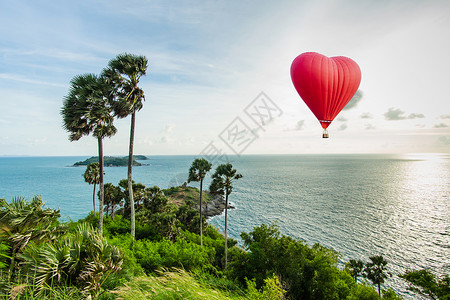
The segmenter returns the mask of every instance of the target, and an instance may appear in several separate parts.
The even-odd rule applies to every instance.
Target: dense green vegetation
[[[424,270],[419,270],[407,272],[404,274],[400,275],[400,277],[406,280],[409,284],[408,289],[421,295],[427,297],[431,299],[450,299],[450,275],[446,275],[440,278],[436,278],[434,274],[427,270],[423,269]]]
[[[30,201],[20,198],[14,199],[9,203],[1,199],[0,214],[0,295],[6,298],[44,299],[54,297],[61,299],[81,299],[87,296],[103,299],[335,299],[379,299],[376,289],[366,281],[354,281],[375,265],[386,265],[383,260],[378,264],[373,256],[367,263],[357,264],[358,274],[352,271],[352,263],[347,263],[344,269],[338,267],[339,253],[318,244],[311,246],[303,242],[281,234],[276,224],[256,226],[251,232],[241,234],[243,248],[239,247],[236,240],[228,239],[228,266],[225,270],[224,236],[203,220],[203,248],[200,241],[199,216],[192,198],[199,197],[200,190],[192,187],[181,187],[162,190],[157,187],[148,188],[141,184],[135,184],[136,201],[136,240],[130,234],[130,221],[124,208],[125,201],[117,206],[115,212],[104,217],[104,229],[103,236],[98,233],[98,213],[92,212],[83,220],[62,224],[58,221],[59,211],[43,207],[42,198],[36,197]],[[448,276],[438,281],[428,270],[401,275],[411,284],[412,289],[433,299],[447,299],[450,294]],[[402,299],[391,290],[381,292],[383,299]],[[123,180],[117,188],[124,198],[127,194],[127,180]],[[181,201],[181,195],[189,195],[186,201]]]
[[[128,165],[128,156],[124,157],[122,157],[104,156],[104,160],[103,158],[105,168],[106,167],[123,167]],[[93,163],[98,163],[98,156],[94,156],[82,161],[77,162],[72,166],[86,166]],[[145,156],[138,155],[138,156],[134,155],[136,156],[133,156],[133,165],[136,166],[141,166],[143,165],[135,160],[145,160],[149,159]]]

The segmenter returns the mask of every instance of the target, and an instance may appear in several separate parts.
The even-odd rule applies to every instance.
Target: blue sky
[[[100,73],[110,59],[123,52],[145,55],[149,60],[148,74],[140,80],[146,96],[144,108],[137,115],[135,154],[198,154],[212,143],[223,152],[249,154],[276,153],[363,153],[450,152],[450,97],[448,92],[450,5],[449,1],[331,1],[107,1],[10,1],[0,0],[0,155],[95,155],[97,151],[95,138],[85,137],[77,142],[69,142],[59,112],[71,78],[81,73]],[[348,56],[358,63],[362,71],[361,96],[352,107],[342,111],[329,128],[330,139],[321,139],[321,126],[294,90],[289,73],[290,64],[297,55],[312,50],[328,56]],[[270,122],[259,128],[244,111],[263,92],[279,109]],[[129,127],[129,118],[115,122],[119,133],[105,142],[105,155],[127,154]],[[251,130],[251,142],[239,149],[227,142],[224,133],[235,125],[236,117]]]

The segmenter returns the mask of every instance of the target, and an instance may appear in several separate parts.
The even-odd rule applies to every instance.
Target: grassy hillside
[[[198,188],[186,186],[187,187],[180,186],[178,187],[174,187],[167,189],[163,190],[164,194],[168,197],[169,202],[173,203],[178,206],[180,206],[191,201],[197,208],[199,204],[199,196],[200,192]],[[207,192],[203,190],[203,194],[202,201],[204,206],[212,201],[212,196]]]

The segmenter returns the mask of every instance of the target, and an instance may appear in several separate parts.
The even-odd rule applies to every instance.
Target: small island
[[[104,159],[104,166],[107,167],[124,167],[128,165],[128,156],[122,157],[106,156],[102,159]],[[82,161],[77,162],[73,165],[74,167],[81,166],[86,166],[92,163],[97,162],[98,162],[98,156],[94,156]],[[133,158],[133,166],[141,166],[146,165],[138,162],[136,161],[138,160],[149,160],[149,158],[143,155],[134,155]]]

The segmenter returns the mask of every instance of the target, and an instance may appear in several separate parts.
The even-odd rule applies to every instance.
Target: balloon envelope
[[[302,99],[314,114],[325,130],[355,94],[359,86],[361,79],[361,72],[359,67],[354,61],[349,58],[340,56],[329,58],[316,52],[306,52],[296,57],[291,66],[291,76],[294,86]]]

